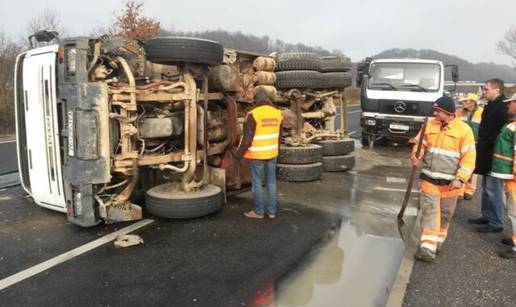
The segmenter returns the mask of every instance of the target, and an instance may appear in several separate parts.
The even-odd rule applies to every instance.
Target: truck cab
[[[445,67],[452,67],[452,80],[457,83],[458,77],[458,70],[456,65],[445,65],[441,62],[436,60],[412,59],[374,59],[368,58],[358,65],[357,85],[361,87],[361,117],[360,124],[362,128],[362,144],[366,146],[372,146],[375,141],[384,138],[395,142],[406,141],[415,136],[420,129],[425,117],[433,116],[432,104],[435,100],[445,94]]]

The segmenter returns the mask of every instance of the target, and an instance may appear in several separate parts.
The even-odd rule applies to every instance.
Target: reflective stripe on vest
[[[255,131],[252,143],[244,155],[245,158],[261,160],[270,159],[277,157],[279,146],[279,136],[282,117],[281,112],[272,106],[265,105],[254,108],[250,113],[253,117],[256,123]]]

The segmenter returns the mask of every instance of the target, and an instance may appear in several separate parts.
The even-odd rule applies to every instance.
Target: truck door
[[[28,52],[23,64],[23,82],[26,132],[27,136],[27,156],[29,160],[29,174],[31,185],[31,193],[36,203],[42,206],[58,211],[65,212],[65,203],[62,179],[58,119],[56,104],[56,67],[57,45],[36,49]]]

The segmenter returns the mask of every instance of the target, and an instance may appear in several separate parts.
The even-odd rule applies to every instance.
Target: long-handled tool
[[[398,214],[397,219],[399,225],[403,225],[404,223],[403,219],[404,213],[408,204],[408,203],[415,179],[417,172],[417,165],[413,165],[412,167],[407,189],[402,203],[401,208]],[[416,151],[416,157],[419,158],[427,125],[428,117],[426,117],[423,124]]]

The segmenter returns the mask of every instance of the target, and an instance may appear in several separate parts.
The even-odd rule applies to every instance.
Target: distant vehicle
[[[406,141],[415,136],[420,129],[425,118],[432,115],[432,102],[446,94],[444,78],[446,68],[450,68],[452,79],[455,85],[459,78],[458,65],[443,65],[441,61],[418,59],[377,59],[367,58],[357,66],[357,86],[361,86],[361,108],[362,112],[360,122],[362,129],[361,141],[364,146],[373,146],[374,142],[383,139],[398,142]]]

